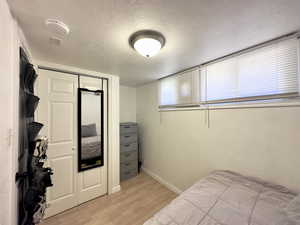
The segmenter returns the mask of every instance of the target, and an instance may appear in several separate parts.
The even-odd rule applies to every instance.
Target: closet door
[[[99,79],[80,76],[80,87],[85,88],[91,90],[102,90],[103,88],[104,94],[104,104],[103,102],[104,111],[103,109],[104,115],[104,152],[103,150],[104,156],[104,166],[79,172],[78,177],[78,198],[79,204],[103,195],[107,193],[107,114],[106,116],[107,108],[106,94],[107,88],[107,81]]]
[[[77,131],[77,91],[78,83],[77,76],[56,72],[44,70],[39,70],[39,76],[37,82],[37,91],[40,98],[40,103],[37,112],[37,120],[45,125],[40,134],[49,137],[48,154],[48,160],[47,162],[52,169],[54,173],[52,177],[54,187],[47,188],[47,202],[50,206],[46,211],[46,217],[51,216],[78,205],[77,174],[77,150],[75,146],[77,145],[76,139]]]

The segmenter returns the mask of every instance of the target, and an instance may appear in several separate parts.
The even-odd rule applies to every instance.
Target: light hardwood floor
[[[47,219],[41,225],[141,225],[149,218],[166,205],[177,196],[176,194],[157,182],[152,178],[144,173],[140,173],[138,176],[127,181],[121,183],[122,190],[120,192],[95,199],[55,216]]]

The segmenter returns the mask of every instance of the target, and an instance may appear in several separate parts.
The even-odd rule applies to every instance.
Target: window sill
[[[175,108],[177,107],[171,108],[162,108],[158,110],[159,112],[174,111],[184,111],[205,110],[214,110],[233,109],[237,109],[258,108],[274,108],[295,107],[300,107],[300,98],[297,98],[297,99],[269,101],[252,102],[238,103],[232,103],[208,105],[203,105],[196,107],[185,107]]]

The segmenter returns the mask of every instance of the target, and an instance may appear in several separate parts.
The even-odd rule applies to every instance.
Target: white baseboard
[[[159,176],[148,169],[144,167],[142,167],[142,170],[147,174],[157,181],[161,184],[165,186],[172,191],[178,194],[181,194],[182,192],[182,190],[181,190],[172,184],[171,184]]]
[[[121,186],[119,185],[112,188],[112,194],[120,191],[121,190]]]

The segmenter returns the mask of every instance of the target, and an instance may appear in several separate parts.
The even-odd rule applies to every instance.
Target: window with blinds
[[[249,101],[254,100],[280,98],[298,96],[299,89],[298,62],[298,39],[290,39],[253,50],[244,54],[205,66],[201,67],[201,102],[206,103],[217,103],[237,101]]]
[[[189,106],[194,105],[199,103],[199,94],[200,96],[199,85],[200,81],[198,68],[197,70],[188,71],[183,73],[168,77],[160,80],[159,85],[159,102],[160,106]]]
[[[286,98],[299,96],[299,41],[296,37],[256,48],[229,58],[223,60],[200,66],[200,71],[196,70],[165,78],[160,80],[159,91],[160,106],[183,106],[237,102],[262,100]]]

